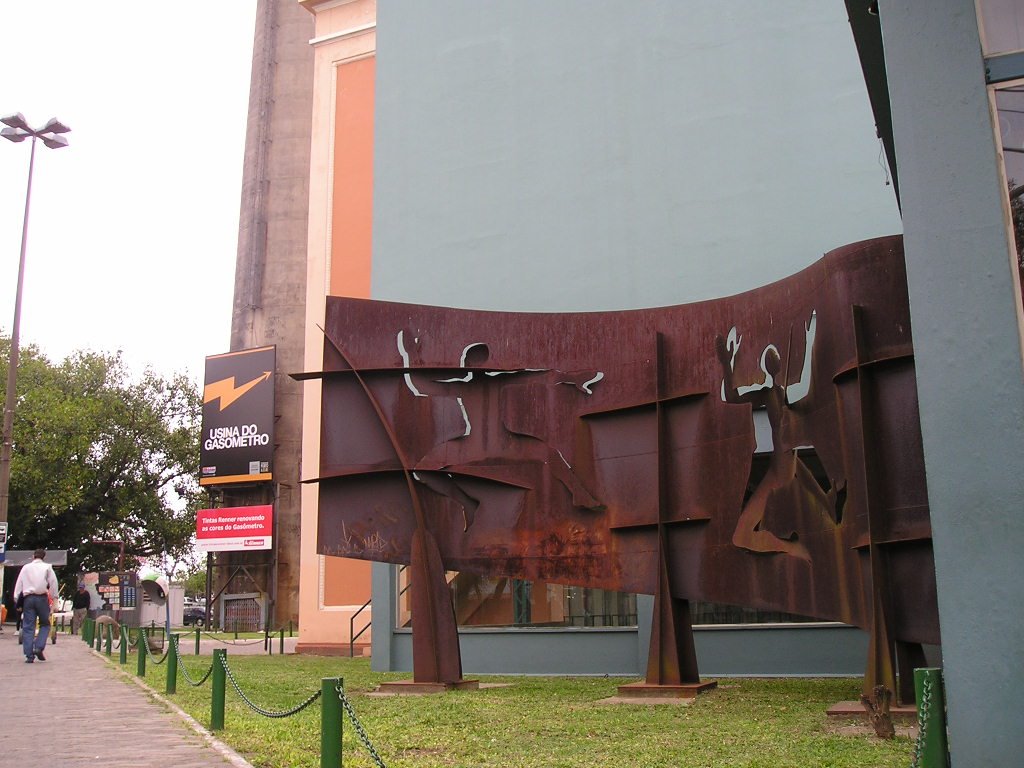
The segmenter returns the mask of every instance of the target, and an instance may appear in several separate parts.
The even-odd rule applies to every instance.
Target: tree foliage
[[[201,564],[197,564],[186,572],[181,582],[186,596],[193,597],[205,597],[207,585],[207,575],[205,563]]]
[[[119,354],[79,352],[57,364],[51,363],[37,348],[29,346],[20,351],[9,507],[9,547],[13,549],[68,549],[67,579],[84,570],[107,570],[116,568],[119,546],[91,543],[96,540],[124,542],[125,568],[135,568],[135,558],[152,558],[166,552],[176,558],[190,548],[198,499],[198,451],[201,405],[197,386],[183,374],[164,379],[147,369],[140,377],[131,375]],[[0,336],[0,357],[8,360],[9,339]]]
[[[1022,280],[1024,283],[1024,185],[1015,187],[1015,183],[1012,179],[1009,183],[1010,189],[1010,203],[1012,227],[1015,236],[1018,265]]]

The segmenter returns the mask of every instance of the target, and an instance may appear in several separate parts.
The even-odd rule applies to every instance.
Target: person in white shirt
[[[44,561],[46,553],[45,549],[36,549],[34,553],[34,559],[22,568],[15,585],[13,597],[17,600],[19,596],[24,596],[22,629],[23,649],[28,664],[36,660],[45,661],[44,651],[50,628],[50,613],[51,595],[54,600],[58,594],[58,583],[52,566]],[[37,636],[34,631],[37,617],[40,623],[40,629]]]

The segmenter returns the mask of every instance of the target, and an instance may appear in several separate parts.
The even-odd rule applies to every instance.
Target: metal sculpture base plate
[[[704,681],[704,682],[676,685],[654,685],[643,682],[622,685],[618,687],[618,696],[625,698],[695,698],[701,693],[717,687],[717,681]]]
[[[410,680],[402,681],[390,681],[380,683],[377,692],[383,694],[403,695],[432,694],[442,693],[451,690],[479,690],[479,680],[462,680],[451,682],[418,682]]]

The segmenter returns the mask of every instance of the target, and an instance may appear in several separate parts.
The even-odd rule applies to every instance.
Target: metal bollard
[[[96,651],[99,652],[103,649],[102,648],[103,630],[94,628],[94,641],[95,639],[94,646]]]
[[[340,768],[342,763],[343,711],[338,689],[343,683],[342,678],[323,678],[321,692],[321,757],[320,768]]]
[[[177,663],[179,635],[171,634],[169,639],[170,645],[169,651],[167,655],[166,686],[165,690],[167,694],[176,694]]]
[[[945,704],[942,670],[937,668],[919,668],[914,670],[915,695],[918,705],[919,736],[915,747],[912,768],[947,768],[949,761],[946,731]]]
[[[147,640],[144,628],[140,626],[138,629],[137,643],[138,641],[137,654],[137,668],[136,673],[138,677],[144,678],[146,673]]]
[[[280,641],[279,652],[282,656],[284,653],[284,630],[282,627],[280,630]]]
[[[200,655],[200,629],[196,627],[195,634],[195,655],[198,656]]]
[[[83,622],[81,634],[81,639],[86,643],[91,645],[91,636],[93,625],[93,619],[88,618]]]
[[[222,660],[226,655],[226,649],[215,649],[213,653],[212,690],[210,731],[223,730],[224,726],[225,692],[226,686],[226,674]]]
[[[127,663],[128,629],[123,623],[119,627],[119,663],[123,665]]]
[[[113,625],[107,624],[105,628],[105,632],[106,636],[105,641],[105,652],[108,657],[112,655],[113,631]]]

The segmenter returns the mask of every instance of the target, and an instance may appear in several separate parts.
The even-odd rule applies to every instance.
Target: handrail
[[[372,596],[350,617],[350,657],[354,657],[354,651],[355,641],[366,631],[372,626],[372,617],[362,629],[357,634],[353,634],[354,630],[354,624],[356,619],[365,609],[371,605]]]
[[[409,589],[411,584],[408,581],[405,586],[399,590],[398,597],[401,598]],[[401,565],[398,571],[399,576],[409,567],[405,565]]]

